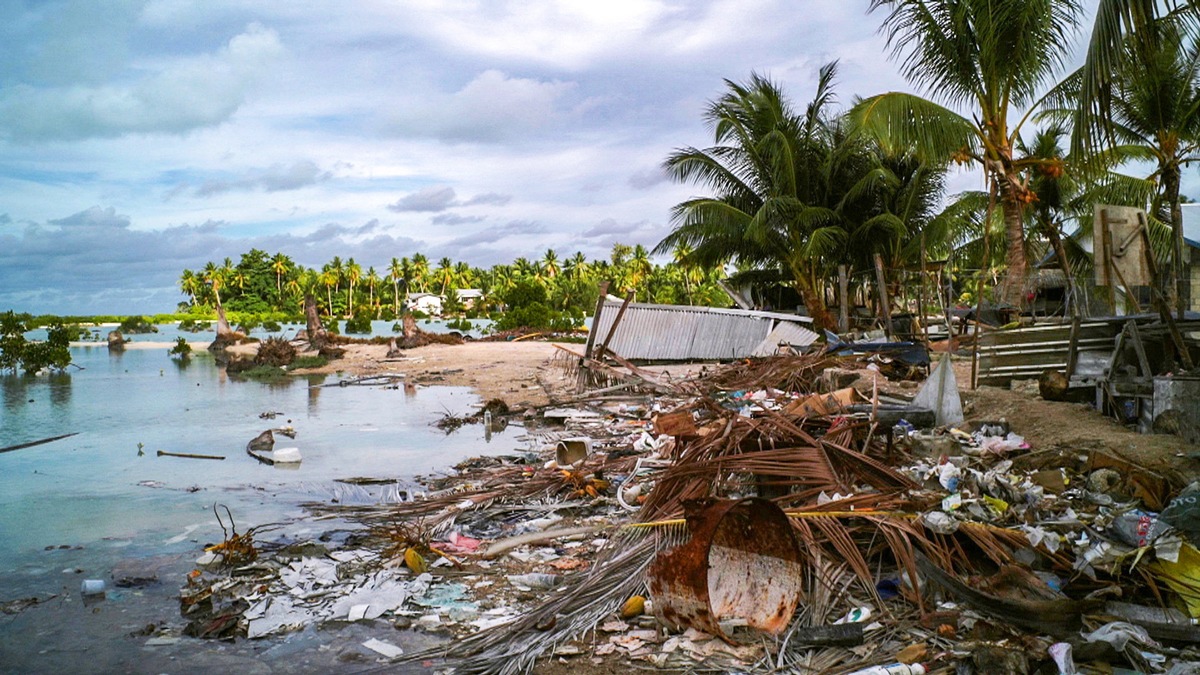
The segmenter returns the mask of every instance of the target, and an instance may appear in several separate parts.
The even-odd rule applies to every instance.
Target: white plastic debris
[[[395,645],[378,639],[372,638],[362,643],[362,646],[382,655],[387,658],[391,659],[403,655],[403,649]]]

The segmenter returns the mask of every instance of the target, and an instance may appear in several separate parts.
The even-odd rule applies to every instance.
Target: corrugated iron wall
[[[750,356],[768,335],[778,320],[764,313],[751,313],[740,310],[721,310],[710,308],[631,303],[626,310],[609,346],[612,351],[626,359],[656,361],[737,359]],[[597,347],[605,338],[621,307],[620,301],[606,301],[600,313],[598,325],[594,320],[591,328]],[[809,331],[813,342],[818,335]]]

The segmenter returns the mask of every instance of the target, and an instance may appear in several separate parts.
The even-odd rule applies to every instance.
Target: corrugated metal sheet
[[[1006,386],[1014,379],[1035,379],[1046,369],[1065,371],[1069,352],[1070,324],[1049,324],[1037,326],[984,333],[980,338],[978,384]],[[1074,380],[1092,380],[1103,373],[1115,345],[1116,336],[1121,332],[1126,321],[1133,318],[1144,331],[1159,321],[1159,316],[1151,314],[1086,319],[1081,322],[1077,348],[1079,358]],[[1189,341],[1195,341],[1194,333],[1200,326],[1195,313],[1188,313],[1188,321],[1178,322],[1178,327]]]
[[[751,356],[767,356],[779,353],[780,347],[786,345],[799,349],[812,344],[818,338],[814,332],[803,327],[796,323],[784,321],[780,321],[771,332],[753,351]]]
[[[776,313],[699,307],[630,303],[608,347],[615,353],[627,359],[651,361],[718,360],[742,358],[752,355],[776,326],[785,321],[796,328],[789,336],[799,346],[810,344],[818,338],[817,334],[804,328],[799,324],[811,322],[811,318]],[[623,303],[610,298],[604,304],[598,318],[591,327],[597,347],[606,336]]]

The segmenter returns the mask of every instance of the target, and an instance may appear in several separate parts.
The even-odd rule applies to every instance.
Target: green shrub
[[[345,326],[345,333],[350,334],[371,334],[371,319],[369,315],[365,314],[360,314],[347,320]]]
[[[182,359],[186,359],[190,357],[192,350],[191,346],[184,337],[178,337],[174,346],[168,352],[170,356]]]
[[[178,328],[182,331],[196,333],[211,330],[212,325],[210,321],[204,320],[197,320],[192,318],[188,318],[180,321]]]
[[[269,332],[279,332],[282,330],[282,326],[277,322],[273,320],[267,320],[262,322],[262,326],[263,330]]]
[[[450,329],[462,331],[469,331],[474,328],[474,324],[465,318],[459,318],[446,322],[446,327]]]
[[[158,332],[158,327],[152,324],[143,316],[130,316],[123,319],[119,325],[118,330],[124,334],[137,334],[154,333]]]
[[[322,367],[328,364],[328,359],[322,356],[302,356],[294,359],[289,366],[289,370],[294,370],[308,368],[317,368]]]
[[[237,374],[245,378],[260,381],[270,382],[284,379],[288,376],[283,369],[277,366],[265,365],[256,365],[249,369],[238,372]]]
[[[43,369],[65,370],[70,364],[71,358],[69,345],[72,331],[60,323],[53,323],[47,327],[47,340],[39,342],[30,342],[23,335],[27,329],[23,317],[29,315],[18,315],[10,311],[0,316],[0,372],[9,371],[16,373],[19,369],[27,374],[33,374]]]
[[[496,323],[496,329],[502,331],[520,328],[539,329],[550,329],[554,314],[546,305],[540,302],[535,302],[528,305],[514,308],[505,313]]]

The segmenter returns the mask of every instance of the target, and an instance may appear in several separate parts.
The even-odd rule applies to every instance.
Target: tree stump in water
[[[109,332],[107,336],[107,344],[109,351],[115,351],[119,352],[125,350],[125,344],[127,341],[117,329]]]

